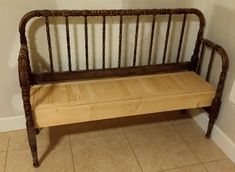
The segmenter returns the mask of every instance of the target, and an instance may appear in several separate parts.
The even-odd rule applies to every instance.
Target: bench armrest
[[[18,60],[18,71],[19,75],[20,85],[22,88],[25,87],[30,87],[30,77],[31,73],[29,61],[28,54],[28,50],[27,45],[23,44],[22,44],[20,48],[20,50]]]
[[[209,80],[210,73],[213,59],[215,57],[213,57],[215,53],[218,53],[221,58],[222,62],[222,70],[220,74],[219,80],[217,85],[215,98],[221,98],[223,90],[226,77],[227,72],[229,65],[229,61],[228,56],[224,48],[217,44],[209,40],[205,39],[202,40],[202,45],[201,56],[199,60],[197,71],[198,72],[200,73],[201,68],[202,58],[204,51],[205,47],[207,47],[211,49],[212,51],[209,64],[207,74],[207,78],[205,79]]]

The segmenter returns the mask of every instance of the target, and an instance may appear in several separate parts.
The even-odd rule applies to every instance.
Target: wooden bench
[[[214,124],[218,116],[221,103],[222,93],[228,67],[228,58],[226,53],[222,47],[210,41],[203,38],[203,32],[205,21],[203,14],[198,9],[140,9],[136,10],[38,10],[27,13],[22,19],[19,26],[21,45],[18,64],[19,64],[19,78],[22,91],[28,137],[33,159],[33,164],[36,168],[39,166],[36,141],[36,135],[39,128],[75,123],[129,116],[151,113],[196,108],[205,108],[209,113],[209,119],[208,130],[206,135],[209,139]],[[32,63],[34,57],[29,56],[29,50],[26,37],[26,23],[35,17],[44,18],[49,57],[48,71],[33,72]],[[63,17],[66,39],[68,70],[62,71],[56,71],[54,68],[55,55],[53,55],[53,48],[51,38],[50,22],[56,17]],[[69,22],[72,17],[82,18],[85,21],[82,23],[84,30],[84,52],[85,69],[73,69],[72,65],[70,27]],[[89,64],[89,34],[88,30],[89,18],[101,17],[102,23],[102,35],[101,39],[102,55],[100,60],[102,64],[101,68],[92,68]],[[107,67],[107,58],[105,53],[107,48],[106,17],[118,17],[119,23],[117,63],[115,67],[111,66]],[[127,65],[122,63],[123,59],[123,21],[126,16],[130,16],[135,18],[135,31],[133,45],[133,56],[131,57],[132,65]],[[140,17],[147,16],[151,18],[150,26],[151,30],[149,44],[149,51],[146,57],[140,57],[147,59],[147,64],[141,64],[137,58]],[[182,47],[184,39],[186,23],[190,20],[189,16],[197,17],[199,25],[197,29],[196,36],[195,46],[190,60],[184,60],[181,56]],[[161,63],[153,62],[153,44],[154,40],[155,26],[158,21],[156,16],[167,16],[167,21],[165,37],[163,44],[164,46]],[[182,16],[180,22],[182,23],[180,32],[177,51],[174,62],[167,60],[167,55],[171,25],[174,16]],[[217,88],[209,83],[214,57],[220,56],[222,60],[222,68],[218,81]],[[205,79],[200,76],[204,60],[205,52],[209,48],[211,51],[205,76]]]

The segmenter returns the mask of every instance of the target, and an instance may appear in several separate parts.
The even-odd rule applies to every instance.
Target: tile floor
[[[235,166],[215,144],[212,140],[205,139],[204,133],[200,128],[187,114],[183,114],[178,111],[165,113],[102,121],[63,126],[43,129],[38,136],[38,147],[39,157],[41,164],[40,168],[33,168],[25,130],[6,133],[0,133],[0,172],[33,172],[37,171],[48,172],[235,172]]]

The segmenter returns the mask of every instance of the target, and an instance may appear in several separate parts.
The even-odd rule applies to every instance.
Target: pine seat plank
[[[128,116],[166,111],[204,107],[210,106],[215,93],[215,88],[195,73],[191,71],[187,71],[185,72],[181,72],[161,74],[127,77],[123,77],[100,79],[81,81],[36,85],[31,88],[31,102],[35,124],[37,128],[66,124],[89,121],[112,118]]]

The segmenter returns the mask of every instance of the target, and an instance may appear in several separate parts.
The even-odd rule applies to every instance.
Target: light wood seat
[[[59,125],[80,122],[119,117],[158,112],[174,110],[194,108],[210,106],[215,93],[215,88],[195,73],[190,71],[182,72],[162,74],[158,74],[141,76],[99,79],[83,81],[79,81],[60,83],[36,85],[31,88],[31,101],[35,123],[36,127],[42,127]]]

